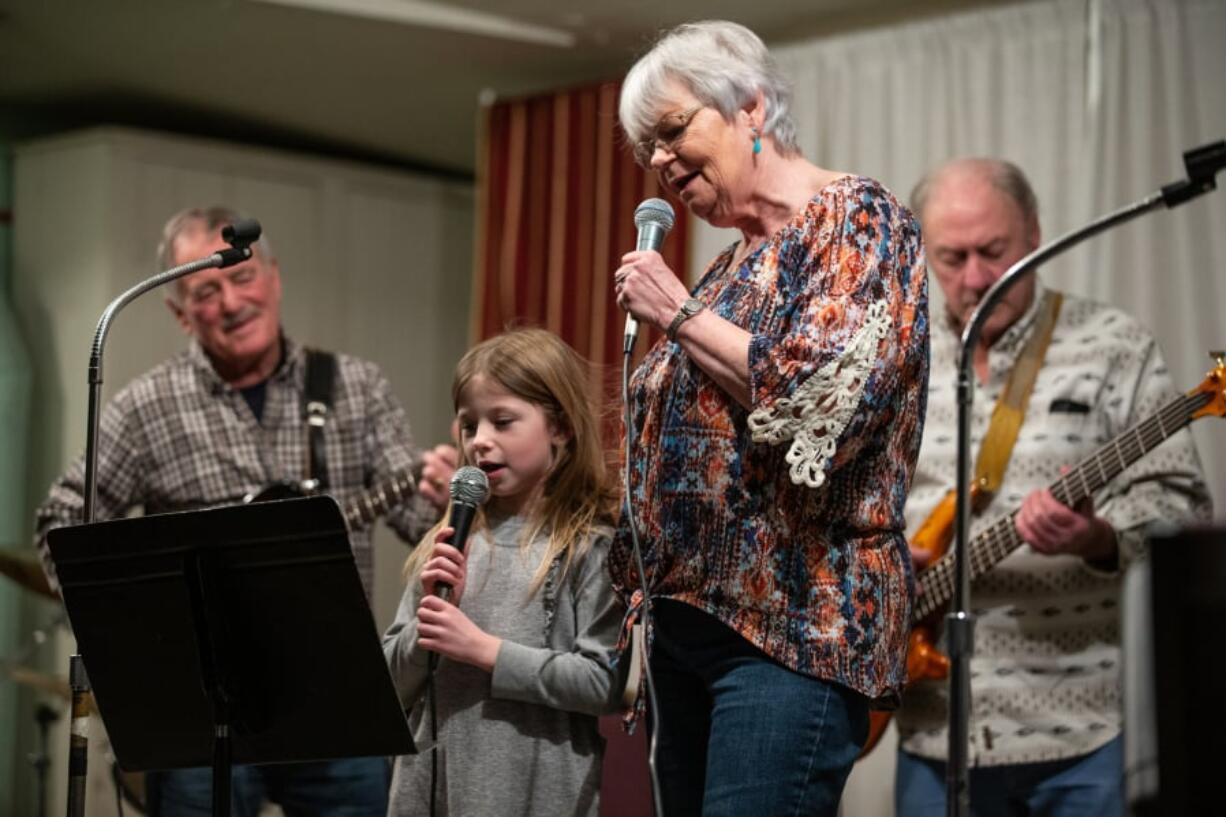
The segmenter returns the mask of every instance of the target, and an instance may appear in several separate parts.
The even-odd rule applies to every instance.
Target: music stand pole
[[[973,400],[972,353],[979,340],[983,324],[996,305],[1019,279],[1040,265],[1095,235],[1161,206],[1172,207],[1215,189],[1215,173],[1226,166],[1226,141],[1220,141],[1184,152],[1184,160],[1189,178],[1171,184],[1135,203],[1102,217],[1037,249],[1014,264],[989,289],[972,314],[962,334],[958,365],[957,394],[958,410],[955,533],[955,582],[953,602],[945,620],[950,662],[948,751],[946,803],[948,817],[965,817],[970,814],[968,737],[971,700],[969,663],[974,641],[974,618],[969,609],[969,568],[967,557],[970,523],[969,477],[970,473],[970,411]]]
[[[88,742],[89,706],[88,700],[89,686],[83,662],[79,654],[74,654],[70,660],[70,680],[71,694],[69,762],[67,813],[72,817],[83,815],[85,807]]]
[[[238,688],[233,682],[237,659],[230,648],[226,625],[221,614],[226,602],[216,555],[211,553],[195,553],[187,559],[186,572],[192,613],[197,625],[195,634],[203,684],[211,707],[213,731],[212,772],[212,817],[230,817],[233,749],[231,729],[233,725],[234,710],[240,703]]]
[[[188,274],[209,268],[230,266],[249,259],[253,253],[249,245],[259,239],[260,227],[254,220],[244,219],[223,228],[223,238],[232,246],[206,257],[169,269],[128,289],[108,305],[99,320],[91,347],[88,369],[88,399],[84,486],[84,524],[96,522],[97,476],[97,440],[101,405],[102,365],[105,342],[113,320],[126,305],[150,290]],[[81,656],[75,653],[70,659],[69,673],[72,684],[72,722],[69,761],[68,802],[67,817],[84,817],[88,738],[88,707],[85,696],[90,690]]]

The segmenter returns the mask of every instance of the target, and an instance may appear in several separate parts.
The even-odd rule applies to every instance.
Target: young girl
[[[445,543],[453,531],[442,522],[410,556],[405,568],[409,581],[395,621],[384,638],[385,653],[410,721],[419,753],[396,760],[390,815],[428,815],[433,788],[437,815],[597,815],[603,745],[596,716],[616,709],[617,694],[611,661],[623,610],[613,595],[605,564],[616,497],[607,477],[596,414],[588,397],[588,372],[582,359],[560,339],[544,330],[524,329],[501,334],[472,348],[458,364],[452,394],[460,430],[460,465],[476,465],[487,473],[492,495],[477,517],[464,554]],[[434,682],[437,710],[437,744],[432,741],[427,683],[429,652],[440,654]],[[439,582],[453,587],[449,602],[434,594]]]

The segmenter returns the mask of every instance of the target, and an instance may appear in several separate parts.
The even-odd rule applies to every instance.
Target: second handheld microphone
[[[488,476],[479,468],[471,465],[459,468],[453,475],[449,484],[449,491],[452,501],[449,524],[454,530],[450,544],[463,553],[476,511],[489,498],[490,490]],[[440,582],[436,591],[440,598],[447,600],[451,593],[451,586]]]
[[[675,217],[673,209],[669,203],[659,198],[649,198],[640,203],[636,209],[634,217],[637,233],[636,251],[648,250],[659,251],[667,234],[675,224]],[[638,323],[631,313],[627,313],[624,334],[624,352],[629,355],[637,338]]]

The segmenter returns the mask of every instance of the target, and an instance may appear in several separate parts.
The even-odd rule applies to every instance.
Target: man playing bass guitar
[[[1144,526],[1153,521],[1208,516],[1209,502],[1191,435],[1181,430],[1083,500],[1066,507],[1047,487],[1067,467],[1162,407],[1175,393],[1155,340],[1136,320],[1117,309],[1046,289],[1035,275],[1015,286],[988,319],[973,359],[978,391],[971,423],[973,475],[979,495],[971,531],[972,539],[1012,512],[1019,543],[973,583],[971,598],[977,614],[975,652],[971,662],[970,787],[974,814],[1119,815],[1123,813],[1118,607],[1123,569],[1142,552]],[[930,390],[920,459],[906,507],[909,535],[915,532],[953,486],[956,457],[956,361],[960,332],[984,293],[1009,267],[1040,244],[1036,198],[1020,169],[1004,161],[964,158],[939,167],[918,184],[911,206],[920,219],[930,267],[945,297],[945,315],[933,315]],[[909,689],[897,717],[900,734],[895,800],[899,816],[946,814],[947,682],[926,680]],[[932,554],[916,553],[917,564],[930,560]]]

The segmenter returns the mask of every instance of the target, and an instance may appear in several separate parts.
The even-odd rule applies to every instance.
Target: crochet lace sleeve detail
[[[885,302],[877,302],[868,307],[865,320],[838,357],[828,362],[796,388],[790,397],[782,398],[751,413],[748,422],[754,441],[775,444],[791,438],[792,442],[786,456],[793,484],[817,488],[824,484],[828,465],[836,450],[836,442],[854,415],[861,398],[868,376],[876,360],[879,344],[891,328],[891,319]]]

